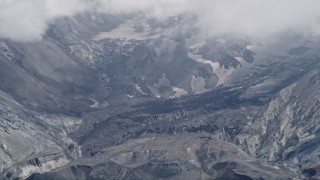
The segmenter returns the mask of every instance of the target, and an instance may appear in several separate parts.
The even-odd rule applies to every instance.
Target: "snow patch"
[[[102,32],[93,38],[95,41],[99,41],[105,39],[113,39],[132,40],[139,40],[137,41],[145,40],[151,38],[156,38],[160,36],[160,35],[153,34],[150,32],[150,28],[148,25],[142,24],[144,27],[145,31],[141,32],[136,32],[133,27],[134,27],[133,21],[126,21],[128,22],[124,23],[117,28],[109,32]]]
[[[147,95],[141,88],[138,84],[135,84],[134,86],[136,90],[140,93],[144,95]]]
[[[231,78],[232,80],[232,75],[235,70],[236,69],[232,67],[228,69],[225,68],[220,66],[219,62],[214,62],[210,60],[203,59],[202,56],[203,55],[194,55],[190,53],[188,53],[188,57],[194,60],[199,63],[205,64],[209,64],[212,68],[212,72],[218,77],[218,81],[217,85],[224,85],[228,83]]]
[[[95,103],[89,106],[92,108],[98,108],[100,103],[98,103],[100,102],[94,99],[90,98],[90,100],[91,100]]]
[[[129,94],[126,94],[126,96],[132,99],[136,96],[134,96]]]
[[[188,94],[188,91],[184,90],[186,89],[176,87],[172,87],[173,91],[175,91],[174,99],[176,96],[178,98],[184,95]]]

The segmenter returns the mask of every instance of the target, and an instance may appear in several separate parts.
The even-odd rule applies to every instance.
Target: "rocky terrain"
[[[37,42],[19,43],[4,39],[0,40],[0,174],[2,179],[27,179],[31,180],[58,179],[234,179],[320,179],[319,121],[320,113],[320,58],[318,54],[320,47],[320,41],[316,38],[290,33],[281,36],[278,41],[254,42],[247,38],[232,35],[222,37],[204,36],[196,25],[197,17],[186,14],[162,20],[143,17],[139,15],[113,15],[94,13],[85,13],[69,18],[62,18],[50,27],[43,40]]]

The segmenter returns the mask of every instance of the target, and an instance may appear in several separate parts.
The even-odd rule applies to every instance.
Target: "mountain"
[[[275,41],[254,42],[249,38],[236,35],[214,36],[206,36],[197,26],[197,17],[187,14],[163,19],[147,18],[139,14],[121,15],[102,14],[91,12],[68,18],[62,18],[50,26],[43,40],[35,42],[16,42],[4,39],[0,40],[0,143],[0,170],[2,179],[27,179],[31,180],[46,179],[287,179],[320,178],[319,153],[320,80],[319,59],[320,41],[315,37],[304,36],[293,33],[283,34]]]

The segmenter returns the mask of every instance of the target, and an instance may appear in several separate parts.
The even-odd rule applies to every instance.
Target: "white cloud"
[[[221,0],[211,1],[207,0],[208,4],[206,5],[195,6],[199,9],[195,12],[199,15],[203,27],[207,28],[208,31],[215,33],[236,33],[249,36],[250,37],[267,37],[271,35],[288,31],[295,31],[313,33],[318,33],[319,29],[319,23],[320,11],[318,11],[316,7],[320,7],[320,1],[316,0],[237,0]]]
[[[0,38],[7,38],[15,40],[26,41],[39,40],[45,32],[47,28],[48,24],[58,17],[69,16],[75,13],[80,12],[86,9],[87,5],[81,1],[77,0],[0,0]]]
[[[320,0],[133,0],[99,0],[102,2],[104,9],[108,12],[118,13],[125,12],[141,11],[150,15],[162,18],[163,17],[177,14],[185,12],[190,12],[196,14],[199,18],[199,22],[202,28],[209,34],[236,33],[253,37],[264,37],[290,30],[311,33],[320,33],[319,24],[320,11],[318,9],[320,6]]]
[[[40,39],[45,32],[49,23],[52,23],[56,18],[64,16],[70,16],[86,10],[92,9],[95,3],[95,9],[99,9],[109,13],[115,13],[119,14],[124,13],[141,12],[147,15],[162,18],[185,12],[190,12],[196,14],[199,18],[199,23],[205,33],[212,34],[235,33],[252,37],[268,37],[275,34],[290,31],[296,31],[306,33],[319,34],[320,30],[319,22],[320,12],[318,9],[320,6],[320,0],[90,0],[7,0],[0,0],[0,37],[23,41],[27,41]]]

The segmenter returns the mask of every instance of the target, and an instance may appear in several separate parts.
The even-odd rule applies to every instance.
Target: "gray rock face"
[[[7,40],[0,40],[0,174],[3,179],[27,178],[35,180],[41,179],[288,179],[318,178],[320,173],[319,168],[319,92],[320,88],[319,39],[308,40],[294,35],[279,38],[279,42],[259,45],[247,39],[233,36],[217,37],[204,37],[196,26],[197,17],[186,15],[160,20],[133,15],[128,16],[120,15],[114,16],[96,13],[86,13],[71,18],[61,19],[50,28],[42,41],[30,43],[18,43]]]
[[[319,81],[317,80],[319,76],[319,72],[313,70],[304,77],[287,87],[281,90],[277,96],[273,98],[260,113],[259,121],[255,119],[246,127],[243,135],[240,140],[244,144],[246,144],[250,153],[259,156],[265,156],[270,161],[289,161],[289,164],[298,164],[301,162],[301,166],[312,166],[317,164],[317,144],[316,146],[318,128],[317,123],[318,119],[316,118],[318,113],[316,109],[319,104],[319,101],[317,96],[319,89]],[[311,159],[307,160],[304,156],[306,152]]]
[[[1,92],[0,95],[0,111],[1,115],[0,124],[0,134],[1,138],[0,153],[0,167],[3,174],[8,178],[21,177],[25,178],[36,172],[47,172],[51,170],[65,165],[73,159],[81,158],[81,151],[79,148],[78,144],[67,136],[78,129],[82,122],[81,119],[59,115],[44,115],[27,109],[14,100],[9,96]]]

